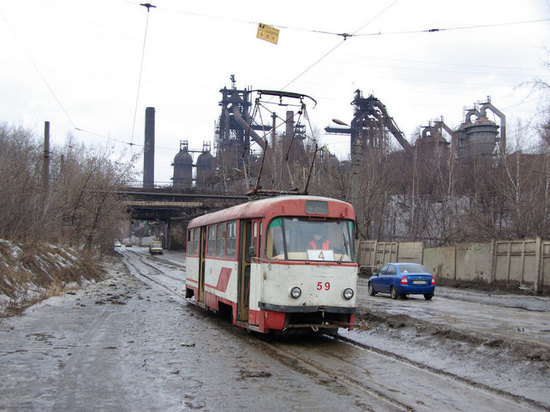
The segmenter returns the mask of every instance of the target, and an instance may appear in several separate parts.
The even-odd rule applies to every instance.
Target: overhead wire
[[[520,25],[536,23],[546,22],[550,21],[550,17],[546,19],[543,19],[513,22],[498,23],[482,24],[466,26],[460,26],[444,28],[433,28],[429,29],[413,30],[403,31],[370,33],[354,35],[356,37],[374,36],[389,35],[410,34],[421,33],[433,33],[447,31],[451,31],[466,30],[487,28],[494,27],[502,27],[516,25]]]
[[[352,36],[346,33],[343,37],[342,41],[337,44],[325,53],[311,64],[304,70],[282,87],[281,90],[285,90],[289,86],[305,74],[331,54],[345,42],[347,38]],[[352,33],[352,35],[356,34],[362,30],[368,25],[381,16],[399,2],[399,0],[396,0],[386,7],[360,27]],[[317,141],[313,136],[311,139],[315,144],[317,149]],[[309,116],[306,115],[311,129],[311,124],[309,121]],[[287,161],[288,159],[288,152],[287,154]],[[289,150],[290,152],[290,145]]]
[[[283,29],[320,34],[342,37],[345,39],[351,37],[379,36],[401,34],[428,33],[462,30],[478,29],[494,27],[500,27],[538,23],[550,21],[550,18],[546,19],[542,19],[519,21],[514,22],[494,23],[448,27],[424,29],[387,32],[376,32],[360,34],[356,33],[372,21],[367,22],[362,28],[351,33],[343,32],[338,32],[316,29],[305,28],[279,24],[268,24],[271,26],[279,29]],[[217,16],[209,14],[185,11],[171,8],[167,8],[158,6],[159,10],[197,17],[225,21],[231,21],[244,24],[257,25],[259,21],[254,21],[223,16]],[[132,4],[137,4],[139,3],[128,0],[123,0]]]
[[[358,33],[396,4],[400,0],[396,0],[356,30],[351,33],[342,32],[342,33],[313,29],[302,28],[283,25],[271,24],[273,27],[290,30],[337,36],[344,39],[330,49],[285,85],[281,90],[285,89],[317,65],[342,45],[349,38],[420,33],[432,33],[448,31],[469,30],[540,23],[550,21],[550,19],[529,20],[513,22],[496,23],[425,29],[388,32]],[[17,39],[30,62],[70,123],[74,130],[86,133],[132,146],[144,146],[133,143],[141,86],[148,28],[149,12],[148,7],[145,27],[139,75],[135,106],[132,127],[132,132],[130,142],[124,141],[92,132],[77,127],[75,123],[53,88],[34,60],[25,46],[4,15],[0,9],[0,14],[7,25]],[[167,8],[158,7],[159,10],[178,13],[198,17],[258,25],[258,22],[241,19],[221,17],[201,13],[189,12]],[[123,0],[128,3],[136,5],[144,5],[130,0]],[[162,149],[171,150],[167,148]]]
[[[448,27],[424,29],[410,30],[400,31],[380,32],[364,33],[362,34],[342,32],[333,32],[320,30],[300,28],[280,25],[271,25],[274,27],[281,29],[309,32],[343,37],[345,39],[352,37],[386,36],[387,35],[413,34],[428,33],[432,33],[448,31],[469,30],[496,27],[501,27],[530,24],[546,22],[550,21],[550,17],[546,19],[542,19],[521,21],[511,22],[482,24],[465,26]]]
[[[145,146],[142,144],[131,143],[124,141],[108,136],[103,135],[90,131],[77,127],[75,127],[75,130],[92,135],[114,141],[118,143],[119,143],[132,146]]]
[[[343,44],[347,39],[348,35],[343,38],[341,42],[337,44],[329,50],[319,58],[312,64],[308,66],[308,67],[282,87],[281,90],[285,90],[289,86],[306,73],[318,64]],[[369,20],[351,34],[354,35],[360,31],[369,24],[385,13],[396,4],[400,1],[396,0],[389,5],[376,15]]]
[[[133,121],[132,127],[131,140],[130,144],[132,145],[134,136],[136,119],[140,93],[142,76],[146,45],[148,26],[149,16],[151,7],[156,7],[149,4],[150,3],[139,4],[147,8],[147,13],[145,26],[143,43],[139,74],[135,105]]]
[[[4,13],[0,9],[0,15],[18,42],[30,63],[34,69],[39,75],[41,79],[64,114],[75,131],[90,134],[120,143],[132,146],[145,146],[140,144],[134,144],[133,141],[134,129],[132,129],[132,137],[131,142],[127,142],[107,136],[106,136],[77,127],[75,123],[53,88],[50,84],[45,76],[36,63],[23,42],[19,37],[16,31],[11,26]],[[138,86],[138,96],[136,99],[136,111],[137,109],[137,101],[139,97],[139,85]],[[136,112],[134,114],[134,125],[135,127]],[[141,82],[141,67],[140,70],[140,76],[139,83]],[[144,44],[143,48],[145,48],[145,38],[144,40]],[[147,23],[145,32],[147,32]],[[142,67],[143,65],[143,57],[142,59]]]
[[[15,30],[11,26],[4,13],[0,9],[0,14],[5,22],[9,29],[12,33],[19,43],[25,54],[32,65],[36,71],[58,105],[69,121],[72,127],[76,129],[75,124],[73,120],[52,87],[34,60]]]
[[[84,129],[76,127],[75,129],[83,133],[89,134],[98,137],[103,138],[109,141],[113,141],[122,144],[137,147],[143,147],[146,145],[139,143],[132,143],[118,139],[108,136],[100,134]],[[155,145],[155,150],[164,150],[172,152],[175,149],[172,147],[168,147]]]

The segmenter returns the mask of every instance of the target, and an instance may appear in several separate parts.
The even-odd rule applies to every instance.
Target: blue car
[[[368,281],[368,292],[372,296],[379,292],[384,293],[389,293],[394,300],[400,297],[405,297],[409,294],[423,294],[425,299],[429,300],[434,296],[435,286],[435,280],[433,275],[422,265],[414,263],[389,263],[382,266],[378,271],[374,272]]]

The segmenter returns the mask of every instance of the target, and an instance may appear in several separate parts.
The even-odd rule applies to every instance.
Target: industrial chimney
[[[143,184],[143,188],[154,188],[154,162],[155,140],[155,107],[147,107],[145,114],[145,127],[144,150]]]

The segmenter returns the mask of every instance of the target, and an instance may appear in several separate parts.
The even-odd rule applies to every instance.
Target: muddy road
[[[232,410],[469,410],[550,410],[550,299],[439,289],[432,301],[416,298],[395,301],[384,295],[368,296],[365,279],[360,279],[357,319],[363,326],[335,337],[319,336],[290,339],[272,339],[249,334],[183,300],[185,259],[183,255],[169,252],[162,256],[149,256],[145,248],[121,249],[123,262],[114,260],[109,279],[80,290],[49,299],[29,309],[21,316],[0,320],[0,409],[5,410]]]

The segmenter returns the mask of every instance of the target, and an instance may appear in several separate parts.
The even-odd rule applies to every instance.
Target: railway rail
[[[182,290],[185,290],[185,277],[180,278],[167,274],[164,270],[159,269],[159,265],[154,264],[148,261],[152,258],[132,252],[132,255],[138,259],[139,264],[137,264],[125,254],[123,257],[123,261],[133,275],[153,283],[169,292],[169,293],[178,297],[178,298],[185,299],[185,293],[178,292],[174,285],[174,281],[181,286]],[[166,266],[165,261],[157,258],[156,263],[161,262],[161,266]],[[170,261],[169,265],[174,267],[177,265]],[[180,269],[185,270],[185,266],[180,266]],[[143,266],[147,267],[147,270],[143,270]],[[154,271],[154,274],[149,273],[150,270]],[[169,282],[165,281],[168,279],[170,280]]]
[[[229,324],[220,321],[219,326],[227,333],[245,340],[258,347],[268,356],[297,372],[304,374],[335,391],[347,391],[350,396],[356,397],[356,405],[369,409],[420,411],[437,409],[444,410],[549,410],[546,404],[471,380],[382,349],[367,345],[344,336],[315,335],[289,339],[271,336],[252,336]],[[184,276],[178,278],[166,272],[176,269],[184,270],[184,266],[173,262],[132,252],[123,259],[134,275],[147,280],[163,288],[172,296],[184,299],[184,293],[177,290],[181,286],[184,291]],[[217,322],[219,318],[210,318]]]
[[[345,386],[368,397],[374,396],[390,407],[410,411],[447,410],[461,410],[492,411],[500,409],[505,410],[548,410],[546,405],[505,391],[487,386],[408,359],[388,351],[381,350],[341,336],[326,336],[313,339],[306,343],[293,341],[289,343],[273,340],[264,341],[273,357],[280,360],[286,356],[288,366],[304,370],[304,365],[315,373],[327,376]]]

